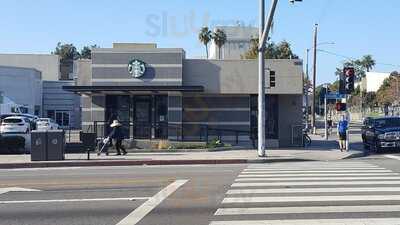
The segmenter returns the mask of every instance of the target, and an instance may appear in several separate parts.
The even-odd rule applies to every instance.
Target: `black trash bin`
[[[80,135],[80,139],[84,148],[85,151],[94,151],[96,147],[96,143],[97,135],[96,133],[87,133],[81,132]]]
[[[46,161],[47,159],[47,135],[45,131],[39,131],[35,130],[31,132],[31,161]]]
[[[63,130],[51,130],[47,132],[47,160],[50,161],[64,160],[65,158],[65,134]]]

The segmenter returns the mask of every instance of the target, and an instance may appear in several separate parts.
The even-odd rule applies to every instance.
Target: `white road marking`
[[[164,200],[167,198],[183,185],[189,180],[176,180],[176,181],[169,185],[158,193],[149,199],[139,207],[137,208],[126,217],[117,224],[118,225],[135,225],[141,220],[156,207]]]
[[[261,177],[257,178],[239,178],[235,180],[235,182],[254,181],[313,181],[318,180],[316,181],[337,180],[400,180],[400,176],[384,176],[364,177],[343,177],[337,176],[339,177],[300,177],[280,178],[265,178]]]
[[[3,169],[0,171],[12,171],[10,172],[17,171],[43,171],[60,170],[70,170],[81,169],[84,167],[47,167],[45,168],[24,168],[8,169]]]
[[[221,208],[216,211],[215,215],[219,216],[226,215],[255,215],[259,214],[263,215],[270,214],[284,214],[317,213],[353,213],[376,212],[400,212],[400,205],[368,205],[366,206],[323,206],[301,207],[276,207],[254,208]]]
[[[0,188],[0,195],[3,194],[10,192],[36,192],[41,190],[33,189],[24,188],[16,187],[9,187],[7,188]]]
[[[388,176],[393,175],[391,176],[396,176],[400,175],[399,173],[392,173],[389,172],[385,173],[366,173],[362,174],[358,173],[341,173],[327,174],[321,173],[301,174],[251,174],[239,175],[238,177],[242,178],[249,177],[349,177],[356,176],[354,177],[371,176]]]
[[[270,189],[234,189],[228,190],[227,195],[244,194],[272,194],[295,193],[335,193],[356,192],[364,193],[367,192],[400,192],[400,187],[372,187],[360,188],[356,187],[346,188],[341,188],[338,187],[334,188],[292,188]]]
[[[384,168],[369,168],[361,167],[343,168],[338,167],[336,168],[326,168],[320,167],[318,168],[280,168],[276,169],[272,168],[266,168],[248,169],[243,170],[247,172],[252,171],[275,171],[279,172],[284,171],[315,171],[313,170],[328,171],[333,170],[338,171],[357,170],[375,170],[379,171],[384,170],[388,170]]]
[[[232,184],[232,187],[247,187],[276,186],[319,186],[346,185],[371,185],[386,184],[390,185],[395,184],[397,185],[400,184],[400,181],[328,181],[326,182],[290,182],[260,183],[236,183]]]
[[[142,200],[146,200],[150,198],[148,197],[132,197],[128,198],[103,198],[83,199],[61,199],[41,200],[31,200],[11,201],[0,201],[0,204],[17,204],[36,203],[56,203],[75,202],[89,202],[108,201],[125,201]]]
[[[322,225],[320,224],[327,225],[400,225],[400,218],[357,218],[355,219],[321,219],[299,220],[259,220],[247,221],[243,220],[235,221],[214,221],[209,224],[212,225]]]
[[[245,171],[241,173],[244,174],[297,174],[316,173],[341,173],[345,172],[350,173],[363,173],[382,172],[393,172],[393,171],[385,169],[381,169],[383,170],[304,170],[298,171],[294,170],[282,171]]]
[[[333,168],[337,169],[342,168],[381,168],[381,167],[373,165],[353,165],[345,166],[347,165],[340,166],[336,166],[332,165],[326,166],[322,165],[318,166],[296,166],[290,165],[292,166],[263,166],[247,167],[247,169],[307,169],[324,168],[328,168],[326,169]]]
[[[385,155],[386,158],[395,159],[396,160],[400,160],[400,156],[392,155]]]
[[[400,200],[400,195],[348,195],[344,196],[299,196],[301,197],[293,196],[287,196],[265,197],[240,197],[234,198],[230,197],[226,198],[222,201],[223,204],[232,203],[270,203],[293,202],[326,202],[349,201],[396,201]]]

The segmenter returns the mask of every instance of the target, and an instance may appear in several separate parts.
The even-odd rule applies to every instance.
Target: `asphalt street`
[[[354,224],[358,221],[363,221],[367,224],[400,224],[400,156],[381,154],[358,159],[327,162],[303,162],[237,165],[150,166],[132,167],[114,167],[0,170],[0,223],[6,225],[51,225],[58,224],[95,225],[100,224],[181,225],[286,224]],[[2,191],[6,188],[12,190],[16,187],[25,188],[26,191]]]

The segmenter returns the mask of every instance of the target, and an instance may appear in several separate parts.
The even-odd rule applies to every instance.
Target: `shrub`
[[[170,144],[168,140],[162,140],[161,141],[160,140],[158,144],[158,148],[159,150],[166,149],[170,149]]]
[[[214,138],[216,139],[212,139],[208,144],[207,142],[207,147],[210,148],[214,148],[223,147],[225,146],[220,139]]]

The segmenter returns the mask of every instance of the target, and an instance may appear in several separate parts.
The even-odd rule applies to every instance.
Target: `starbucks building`
[[[102,136],[109,132],[109,124],[117,118],[124,126],[126,138],[139,139],[165,139],[183,141],[205,141],[219,136],[223,141],[244,143],[254,141],[257,136],[257,116],[258,68],[257,60],[220,60],[186,59],[184,49],[172,48],[159,48],[154,44],[115,43],[112,48],[93,48],[91,60],[80,60],[75,62],[74,69],[77,80],[77,86],[65,86],[64,89],[82,95],[82,127],[83,131],[92,130]],[[284,147],[294,145],[301,134],[302,114],[302,62],[298,60],[268,60],[266,68],[266,124],[267,144],[271,147]]]

